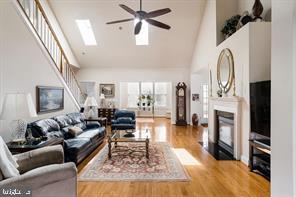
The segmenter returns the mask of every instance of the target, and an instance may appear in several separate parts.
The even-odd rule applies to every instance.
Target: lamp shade
[[[14,94],[6,94],[3,102],[2,109],[0,116],[0,120],[16,120],[28,118],[37,116],[34,104],[31,95],[29,94],[16,93]]]
[[[85,107],[97,107],[98,105],[95,98],[93,97],[87,97],[87,98],[84,104]]]
[[[105,95],[103,94],[101,94],[100,97],[100,99],[105,99]]]

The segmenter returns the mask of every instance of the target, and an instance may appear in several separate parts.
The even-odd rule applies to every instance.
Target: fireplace
[[[234,155],[234,114],[229,112],[220,111],[216,111],[217,130],[216,133],[217,137],[217,141],[218,145],[226,151],[232,156]]]
[[[220,133],[218,118],[218,114],[221,118],[219,119],[226,118],[227,121],[222,122],[227,125],[228,129],[229,130],[225,131],[223,126],[222,133],[222,140],[224,143],[222,146],[226,144],[227,146],[223,146],[225,147],[220,149],[224,150],[227,149],[226,153],[230,152],[229,155],[232,155],[233,158],[237,160],[241,160],[247,164],[249,159],[246,157],[241,157],[241,123],[242,115],[241,110],[242,99],[239,97],[226,97],[218,98],[211,97],[209,100],[209,120],[208,118],[209,124],[208,128],[209,130],[209,141],[210,141],[220,147],[218,137],[219,139],[219,131]],[[232,149],[233,154],[230,153]],[[229,137],[225,137],[225,135]],[[222,112],[222,114],[219,113]],[[231,135],[228,134],[231,133]]]

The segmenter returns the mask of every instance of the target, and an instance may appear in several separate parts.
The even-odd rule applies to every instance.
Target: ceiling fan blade
[[[170,8],[164,8],[166,9],[162,9],[150,12],[145,15],[145,18],[152,18],[160,16],[168,13],[172,11],[171,10]]]
[[[119,4],[120,7],[123,8],[123,9],[136,17],[136,15],[137,15],[135,11],[127,6],[122,4]]]
[[[116,21],[108,22],[105,24],[112,24],[125,22],[132,21],[135,19],[133,18],[129,19],[119,20]]]
[[[146,19],[146,20],[148,23],[157,27],[169,30],[171,27],[168,25],[158,21],[151,19]]]
[[[140,33],[142,25],[142,21],[139,21],[136,25],[135,27],[134,34],[137,35]]]

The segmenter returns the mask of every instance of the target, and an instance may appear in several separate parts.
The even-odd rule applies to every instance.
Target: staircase
[[[67,58],[65,53],[56,35],[52,28],[46,15],[39,1],[40,0],[14,0],[17,8],[20,13],[36,38],[41,44],[43,49],[48,55],[50,60],[53,64],[55,68],[56,73],[63,83],[66,90],[70,95],[77,107],[80,108],[80,104],[85,100],[86,95],[84,95],[75,76],[73,69]]]

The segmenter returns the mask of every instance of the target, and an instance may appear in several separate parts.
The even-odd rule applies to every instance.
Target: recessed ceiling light
[[[141,30],[139,34],[135,36],[136,40],[136,45],[149,45],[149,34],[148,23],[144,20],[142,20],[142,26]],[[134,22],[135,27],[136,25],[139,21],[139,19],[135,19]]]
[[[76,20],[76,23],[78,27],[80,32],[85,45],[90,46],[92,46],[97,45],[97,44],[92,27],[90,22],[87,18],[86,20]]]

